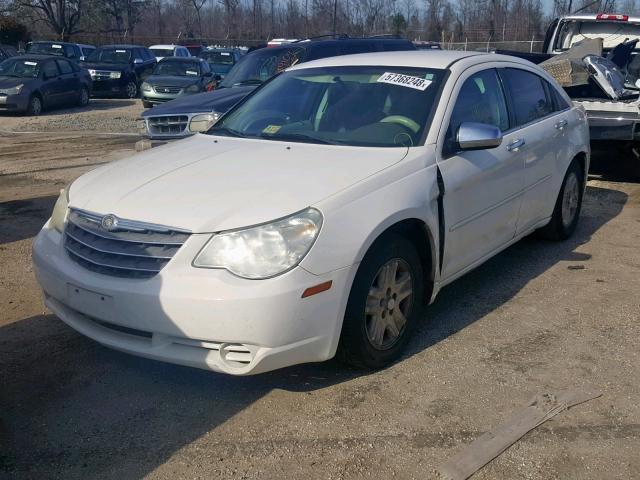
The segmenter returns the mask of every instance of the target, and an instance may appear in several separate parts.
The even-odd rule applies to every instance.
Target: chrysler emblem
[[[117,217],[111,214],[108,214],[103,217],[101,221],[101,227],[106,230],[108,231],[112,231],[116,229],[118,225],[118,221]]]

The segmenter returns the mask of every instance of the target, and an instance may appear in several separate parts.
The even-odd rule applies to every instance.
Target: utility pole
[[[333,22],[333,33],[334,35],[336,34],[337,12],[337,0],[334,0]]]

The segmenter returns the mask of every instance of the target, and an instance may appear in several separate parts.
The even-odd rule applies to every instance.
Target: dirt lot
[[[537,393],[572,388],[602,391],[602,397],[564,412],[532,432],[475,475],[476,479],[640,479],[640,228],[640,185],[623,181],[614,169],[590,179],[581,222],[575,237],[562,244],[527,238],[444,290],[427,315],[403,360],[384,371],[369,373],[348,369],[334,362],[296,367],[255,377],[236,378],[136,358],[107,349],[79,335],[43,309],[30,264],[31,240],[50,213],[58,188],[95,165],[129,154],[136,137],[59,135],[0,135],[0,474],[0,478],[239,478],[272,479],[434,478],[434,469],[474,438],[500,423]],[[0,130],[12,129],[32,120],[0,117]],[[30,123],[32,129],[54,128],[43,118]],[[118,108],[96,113],[106,118]]]

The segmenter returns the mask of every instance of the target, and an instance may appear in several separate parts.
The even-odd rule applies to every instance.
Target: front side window
[[[507,68],[501,71],[508,90],[509,90],[516,120],[516,126],[521,126],[550,114],[553,112],[553,105],[547,94],[543,84],[544,80],[537,75],[529,71],[511,68]]]
[[[66,61],[62,60],[57,60],[58,66],[62,74],[69,74],[73,73],[73,69],[70,63]]]
[[[48,61],[50,62],[45,62],[43,66],[43,73],[46,79],[47,78],[52,78],[57,76],[58,74],[58,70],[54,62],[52,61]]]
[[[493,125],[504,131],[509,130],[509,121],[508,112],[504,95],[497,73],[495,69],[487,69],[471,75],[463,84],[459,92],[451,117],[447,136],[449,141],[454,141],[461,123],[470,122]]]
[[[429,125],[430,114],[439,94],[439,87],[444,76],[444,70],[403,67],[353,66],[308,69],[286,72],[255,93],[227,115],[208,133],[243,137],[355,146],[402,147],[419,145]]]

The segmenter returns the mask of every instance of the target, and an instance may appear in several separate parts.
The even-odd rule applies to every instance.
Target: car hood
[[[114,71],[125,71],[129,69],[129,65],[122,63],[104,63],[96,62],[98,63],[92,62],[80,62],[80,66],[87,69],[99,70]]]
[[[215,232],[263,223],[300,211],[402,160],[407,152],[407,148],[378,148],[333,146],[213,136],[199,134],[192,137],[139,153],[130,158],[115,162],[87,173],[74,182],[69,192],[70,206],[101,214],[113,214],[122,218],[164,225],[189,230],[195,233]]]
[[[152,85],[169,85],[173,86],[186,87],[195,84],[200,80],[200,76],[193,76],[189,77],[183,76],[161,75],[150,75],[145,81]]]
[[[33,79],[27,78],[23,78],[4,76],[0,76],[0,89],[11,88],[21,84],[26,84],[30,83]]]
[[[230,108],[256,88],[252,86],[250,87],[242,87],[226,88],[177,98],[166,103],[145,111],[141,116],[144,117],[162,115],[170,115],[211,112],[225,113]]]

